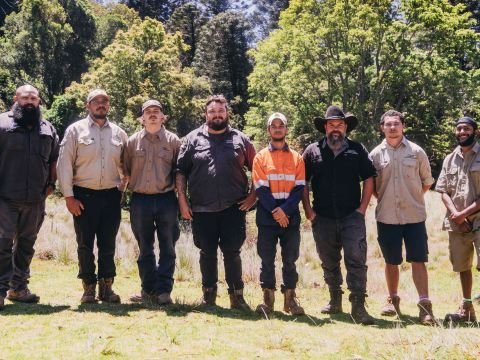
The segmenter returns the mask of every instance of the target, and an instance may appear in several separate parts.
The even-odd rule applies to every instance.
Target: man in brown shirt
[[[422,148],[407,139],[404,135],[405,122],[403,114],[394,110],[390,110],[381,116],[380,126],[385,138],[370,154],[378,173],[375,183],[375,195],[378,199],[376,214],[379,244],[385,259],[385,274],[389,295],[387,299],[387,303],[382,310],[382,315],[389,316],[400,315],[400,298],[397,293],[399,282],[399,266],[402,262],[402,244],[405,243],[407,262],[411,263],[413,280],[419,296],[418,304],[420,321],[424,324],[433,324],[434,320],[428,290],[428,275],[425,263],[428,259],[428,240],[425,223],[426,217],[424,194],[430,188],[434,181],[427,156]]]
[[[83,281],[84,293],[81,299],[81,303],[96,303],[95,292],[97,278],[99,286],[99,300],[107,302],[120,302],[119,296],[113,292],[112,286],[116,271],[114,260],[116,236],[120,225],[121,213],[120,203],[123,189],[122,153],[128,137],[122,129],[107,119],[110,103],[109,97],[104,90],[96,89],[89,93],[86,106],[89,114],[86,118],[78,121],[68,127],[60,146],[60,154],[57,168],[59,184],[65,199],[67,208],[73,217],[78,247],[79,271],[78,277]],[[93,251],[95,237],[97,238],[98,256],[98,277],[95,272],[95,259]]]
[[[477,260],[476,268],[480,271],[480,216],[479,212],[480,208],[480,146],[477,142],[478,127],[476,121],[469,117],[462,117],[456,121],[455,135],[458,145],[444,160],[435,190],[442,194],[442,200],[447,210],[442,229],[448,231],[450,259],[454,271],[459,273],[462,290],[463,300],[457,312],[446,315],[446,320],[458,322],[473,322],[477,320],[471,297],[472,291],[472,269],[474,253],[476,252]]]
[[[164,124],[166,118],[163,113],[161,103],[155,100],[147,100],[142,107],[142,123],[144,128],[131,136],[128,140],[124,157],[124,171],[129,181],[128,187],[133,193],[130,208],[131,227],[139,246],[140,251],[137,263],[142,287],[141,295],[132,297],[132,301],[151,301],[161,304],[172,304],[171,294],[174,281],[173,277],[176,256],[175,251],[175,244],[179,237],[178,210],[177,199],[174,190],[174,171],[181,142],[176,135],[165,129]],[[154,250],[155,236],[156,230],[159,246],[159,258],[157,267]]]

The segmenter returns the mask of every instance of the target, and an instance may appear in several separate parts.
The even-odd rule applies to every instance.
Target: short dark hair
[[[402,123],[403,125],[405,122],[405,118],[403,114],[400,112],[392,109],[387,111],[381,116],[380,123],[382,125],[383,125],[386,117],[398,117]]]
[[[207,98],[205,106],[205,112],[206,112],[208,105],[213,102],[217,102],[225,105],[225,106],[228,112],[228,102],[226,98],[222,95],[220,94],[216,94],[218,95],[211,95]]]

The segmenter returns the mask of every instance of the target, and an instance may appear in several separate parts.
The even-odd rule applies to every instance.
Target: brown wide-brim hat
[[[316,129],[325,134],[325,125],[327,120],[344,120],[347,125],[347,132],[352,131],[358,124],[358,119],[352,114],[348,112],[345,114],[341,108],[332,105],[328,107],[324,117],[315,117],[314,122]]]

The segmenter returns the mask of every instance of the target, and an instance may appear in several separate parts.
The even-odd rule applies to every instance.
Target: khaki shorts
[[[449,231],[449,248],[450,260],[452,264],[454,272],[461,272],[471,270],[473,263],[473,258],[475,252],[477,259],[476,269],[480,271],[480,232],[470,233],[460,233]]]

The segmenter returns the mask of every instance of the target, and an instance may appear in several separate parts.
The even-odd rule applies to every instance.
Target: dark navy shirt
[[[313,209],[319,216],[338,219],[346,216],[354,211],[360,206],[361,196],[361,192],[360,183],[369,178],[376,175],[376,170],[370,157],[368,152],[362,144],[347,139],[344,148],[335,156],[327,143],[326,138],[309,145],[304,151],[303,156],[305,162],[306,174],[306,181],[310,181],[313,194]]]
[[[203,125],[187,135],[183,140],[177,160],[177,171],[186,176],[192,208],[193,212],[215,212],[224,210],[246,197],[249,189],[249,185],[246,170],[251,170],[256,151],[254,147],[246,135],[240,131],[229,127],[223,134],[210,134],[206,125]]]
[[[25,202],[35,202],[45,200],[46,190],[50,175],[50,163],[57,161],[59,149],[59,139],[53,126],[47,121],[42,119],[37,126],[30,129],[18,125],[14,120],[12,112],[0,113],[0,198]]]

